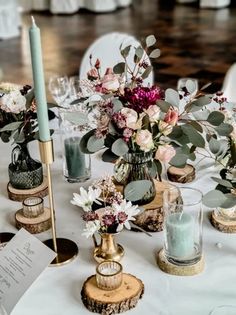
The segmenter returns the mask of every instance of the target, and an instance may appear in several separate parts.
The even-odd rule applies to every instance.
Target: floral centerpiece
[[[37,126],[38,127],[37,121],[36,106],[33,90],[28,84],[22,87],[15,84],[7,83],[0,83],[0,137],[3,142],[10,142],[17,144],[12,151],[12,160],[8,169],[10,182],[13,187],[19,189],[30,189],[38,186],[43,182],[42,164],[38,161],[33,160],[30,156],[28,150],[27,145],[29,142],[38,138]],[[49,116],[53,118],[52,111]]]
[[[232,132],[232,125],[226,122],[225,116],[220,109],[214,110],[209,106],[214,96],[203,94],[204,87],[199,91],[195,92],[195,86],[191,80],[187,81],[186,86],[181,92],[170,88],[164,91],[157,85],[145,86],[145,81],[153,69],[148,59],[157,58],[160,54],[159,49],[153,47],[157,41],[152,34],[146,38],[143,49],[141,46],[135,47],[128,46],[120,50],[124,60],[112,69],[107,69],[106,73],[102,76],[100,72],[100,61],[97,60],[88,75],[95,92],[100,93],[101,99],[97,103],[100,113],[97,127],[86,134],[81,141],[81,147],[84,153],[92,153],[106,147],[108,149],[103,154],[103,160],[110,161],[122,157],[128,164],[125,174],[125,185],[124,194],[127,199],[140,204],[150,202],[155,197],[155,188],[152,178],[162,173],[162,163],[168,163],[177,167],[184,167],[189,160],[194,161],[198,150],[208,147],[214,155],[214,144],[219,138],[226,137]],[[133,68],[128,64],[127,57],[130,53],[134,54],[133,58],[134,62]],[[151,169],[151,176],[146,172]]]

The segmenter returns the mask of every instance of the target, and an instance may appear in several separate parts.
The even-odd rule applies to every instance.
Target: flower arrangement
[[[81,146],[82,151],[86,153],[93,153],[104,148],[108,148],[103,154],[103,161],[111,161],[123,156],[128,153],[152,152],[152,168],[154,176],[162,173],[162,163],[168,163],[177,167],[184,167],[189,160],[194,161],[198,151],[209,147],[212,154],[216,154],[215,144],[222,146],[217,139],[227,138],[233,130],[231,124],[227,122],[226,118],[221,109],[213,109],[210,105],[215,96],[203,94],[206,86],[197,92],[193,81],[188,80],[185,87],[180,91],[168,88],[165,92],[158,86],[145,86],[145,79],[150,75],[152,68],[148,58],[158,58],[161,50],[152,48],[156,42],[155,36],[151,35],[146,38],[144,46],[133,47],[129,46],[119,49],[124,61],[118,64],[112,69],[108,68],[103,77],[100,71],[100,60],[96,61],[88,75],[95,92],[100,93],[101,98],[97,103],[99,114],[97,127],[82,137]],[[133,52],[134,68],[128,63],[127,56]],[[146,180],[140,188],[145,191],[144,187],[148,184]],[[131,183],[130,189],[137,189]],[[224,149],[220,148],[217,152],[217,154]]]
[[[117,190],[110,176],[105,176],[105,177],[97,181],[91,186],[89,187],[87,192],[82,186],[80,189],[80,194],[76,193],[73,194],[73,200],[71,200],[71,203],[80,207],[85,211],[82,217],[85,222],[86,226],[83,233],[87,237],[92,236],[95,232],[104,233],[116,233],[121,231],[125,227],[130,230],[130,225],[129,221],[133,221],[135,220],[134,216],[139,213],[138,206],[134,206],[131,202],[127,202]],[[95,204],[100,205],[101,209],[93,210],[93,205]]]
[[[1,83],[0,86],[0,135],[3,142],[8,142],[12,140],[16,143],[27,143],[37,138],[37,122],[36,105],[34,97],[33,89],[28,84],[22,87],[15,84],[7,83]],[[54,114],[50,111],[50,119],[54,118]]]

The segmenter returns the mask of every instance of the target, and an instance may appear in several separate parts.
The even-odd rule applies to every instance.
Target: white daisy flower
[[[101,204],[98,200],[100,200],[99,197],[101,194],[101,189],[99,188],[94,189],[90,186],[87,192],[83,187],[80,187],[80,194],[77,193],[73,193],[73,200],[71,200],[71,203],[78,206],[83,208],[83,210],[87,212],[90,211],[91,211],[93,202],[94,203]]]
[[[117,231],[121,231],[123,228],[123,224],[127,229],[131,229],[129,222],[129,221],[133,221],[137,220],[133,217],[136,215],[140,212],[140,209],[138,209],[138,205],[131,205],[133,204],[129,201],[124,200],[119,204],[114,203],[112,206],[115,211],[116,214],[123,212],[127,215],[127,219],[123,223],[118,225]]]
[[[89,221],[86,223],[86,227],[83,231],[82,235],[87,237],[88,238],[92,236],[95,232],[99,231],[99,230],[101,226],[100,227],[100,222],[99,220],[95,220],[93,221]]]

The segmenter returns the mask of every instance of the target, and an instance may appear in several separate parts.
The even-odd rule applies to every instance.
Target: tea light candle
[[[23,206],[23,215],[26,217],[30,218],[34,218],[38,216],[44,212],[43,200],[41,197],[37,197],[33,196],[34,197],[29,197],[25,199],[24,200],[22,204]]]
[[[115,261],[104,261],[97,266],[96,271],[96,279],[98,288],[99,288],[103,290],[114,290],[120,287],[122,283],[122,269],[123,269],[121,264]]]
[[[86,164],[85,163],[85,157],[84,153],[81,152],[80,147],[80,142],[81,138],[79,137],[71,137],[66,139],[65,139],[64,143],[65,149],[65,157],[67,166],[68,176],[70,178],[76,178],[74,179],[81,177],[85,175]]]
[[[170,256],[183,259],[183,258],[191,256],[194,252],[194,221],[191,215],[187,213],[173,213],[167,217],[165,225],[167,241],[168,252]]]

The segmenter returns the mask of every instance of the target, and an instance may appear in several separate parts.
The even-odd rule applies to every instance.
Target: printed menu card
[[[25,292],[36,279],[56,256],[56,253],[43,244],[42,242],[22,228],[0,252],[0,303],[4,307],[8,314],[10,314],[14,307]]]

